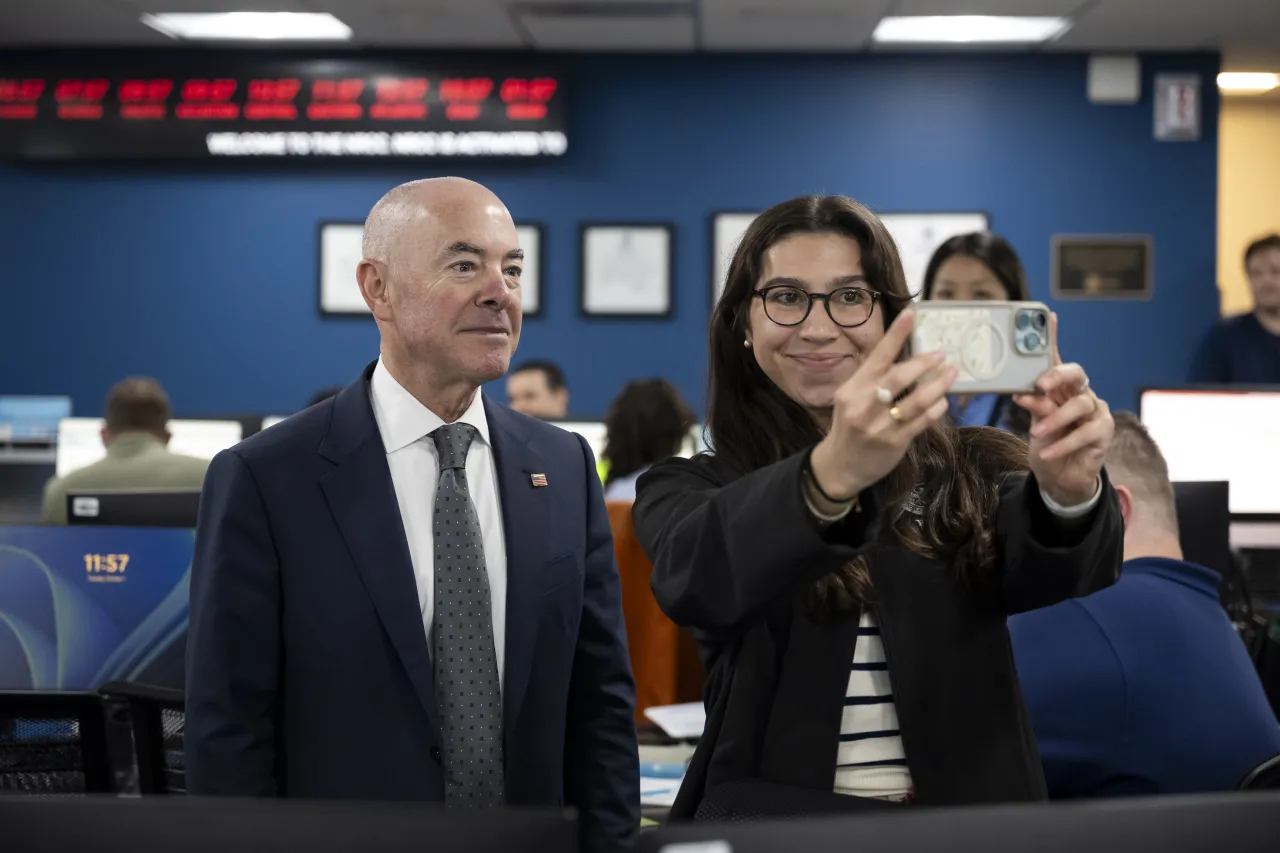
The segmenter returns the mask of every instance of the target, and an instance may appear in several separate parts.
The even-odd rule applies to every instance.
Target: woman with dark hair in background
[[[984,300],[1025,301],[1029,299],[1027,282],[1020,259],[1007,241],[989,232],[978,232],[950,238],[935,251],[925,271],[923,299],[966,301]],[[1015,404],[1010,395],[979,394],[975,395],[951,395],[949,399],[949,415],[956,426],[995,426],[1026,438],[1030,424],[1030,413]]]
[[[904,802],[937,805],[1044,799],[1046,787],[1012,661],[1005,617],[1101,589],[1117,579],[1123,548],[1118,502],[1101,466],[1114,429],[1107,405],[1093,395],[1082,367],[1058,361],[1036,381],[1040,394],[1016,398],[1036,418],[1030,445],[998,429],[955,427],[943,418],[954,371],[936,352],[901,357],[914,320],[900,259],[888,231],[868,209],[845,197],[794,198],[759,215],[741,241],[711,321],[709,426],[714,453],[655,464],[640,480],[633,516],[640,542],[655,566],[650,585],[669,618],[694,632],[708,670],[706,727],[672,813],[675,818],[716,820],[897,807]]]
[[[604,496],[606,500],[634,500],[637,478],[653,464],[674,456],[689,437],[694,421],[694,415],[675,387],[663,379],[656,378],[632,381],[626,384],[611,404],[605,419],[606,441],[602,456],[608,465],[604,481]]]

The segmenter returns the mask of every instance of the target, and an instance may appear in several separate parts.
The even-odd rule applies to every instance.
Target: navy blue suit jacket
[[[186,709],[186,782],[191,794],[373,800],[443,801],[440,733],[432,667],[409,552],[384,448],[368,396],[369,371],[336,396],[218,454],[209,468],[201,503],[192,574]],[[633,715],[635,701],[611,533],[592,454],[582,438],[485,400],[503,511],[508,564],[504,689],[505,798],[510,805],[576,808],[581,822],[584,851],[630,849],[639,826],[638,757]],[[533,473],[546,474],[546,487],[533,487]]]

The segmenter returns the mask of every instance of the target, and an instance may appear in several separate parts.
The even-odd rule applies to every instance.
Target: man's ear
[[[1134,500],[1132,492],[1127,486],[1119,485],[1113,483],[1113,487],[1118,495],[1122,517],[1126,530],[1130,524],[1134,507]]]
[[[386,264],[368,259],[363,259],[359,264],[356,271],[357,282],[365,302],[375,318],[388,321],[391,317],[388,293]]]

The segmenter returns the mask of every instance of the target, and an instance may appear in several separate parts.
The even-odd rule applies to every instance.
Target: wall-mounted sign
[[[11,60],[0,64],[0,158],[28,160],[288,160],[317,159],[350,161],[430,157],[559,156],[567,150],[562,76],[544,68],[476,63],[446,64],[394,59],[255,58],[245,55],[219,59],[194,53],[177,59],[168,54],[95,61],[77,59],[64,62]]]
[[[1153,291],[1153,239],[1148,235],[1055,235],[1052,239],[1051,292],[1055,299],[1150,299]]]
[[[1157,74],[1154,83],[1154,134],[1156,139],[1162,141],[1197,141],[1201,134],[1201,79],[1199,74]]]

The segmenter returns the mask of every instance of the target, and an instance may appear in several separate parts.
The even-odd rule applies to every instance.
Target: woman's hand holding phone
[[[914,438],[945,415],[948,409],[947,394],[958,373],[954,365],[944,365],[945,352],[928,352],[898,361],[914,327],[914,314],[910,310],[900,313],[854,375],[838,389],[834,397],[831,426],[826,436],[813,450],[810,459],[811,472],[821,492],[836,500],[849,500],[890,473],[899,464]],[[911,392],[898,399],[909,387]]]

